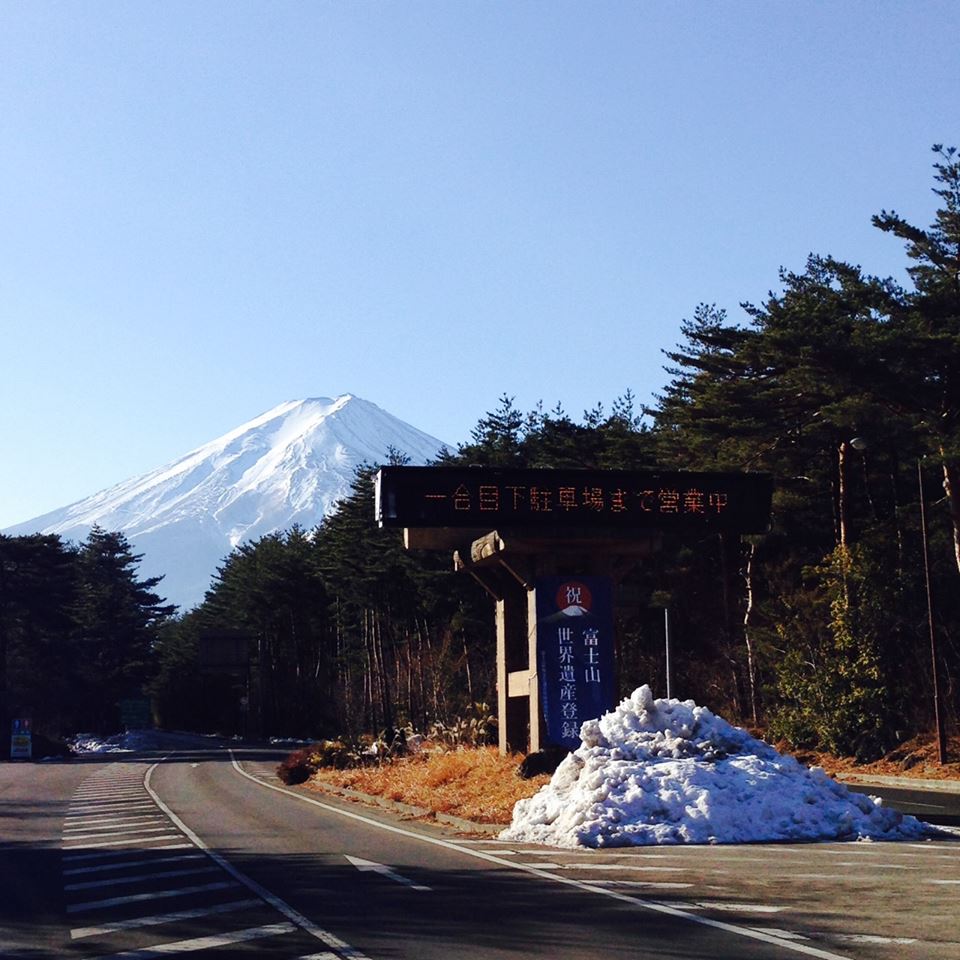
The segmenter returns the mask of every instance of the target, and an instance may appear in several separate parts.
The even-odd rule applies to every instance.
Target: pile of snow
[[[127,733],[117,733],[110,737],[100,737],[93,733],[79,733],[69,740],[70,749],[75,753],[129,753],[138,748],[139,744],[138,730]]]
[[[71,751],[77,754],[131,752],[150,748],[151,742],[151,735],[149,731],[140,731],[134,730],[104,738],[93,734],[85,733],[78,734],[70,739],[69,744]]]
[[[924,836],[932,829],[918,820],[883,807],[879,799],[855,793],[829,778],[820,768],[810,769],[689,700],[655,699],[649,686],[643,685],[609,714],[581,725],[581,746],[561,763],[550,782],[533,797],[516,803],[511,826],[499,835],[504,841],[544,843],[564,847],[594,847],[688,843],[735,843],[795,840],[910,839]]]

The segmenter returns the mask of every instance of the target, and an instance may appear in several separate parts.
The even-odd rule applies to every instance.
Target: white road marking
[[[352,856],[345,855],[346,859],[361,872],[374,872],[391,880],[419,891],[432,891],[429,886],[418,884],[385,865]]]
[[[151,809],[152,805],[143,805],[134,809],[128,808],[118,808],[105,811],[84,811],[77,813],[68,813],[65,819],[65,823],[75,825],[87,823],[101,823],[121,820],[140,819],[155,815],[155,808]]]
[[[65,853],[62,858],[64,862],[74,862],[117,858],[139,853],[137,848],[120,850],[100,850],[89,853]],[[193,849],[193,845],[188,843],[172,843],[164,846],[152,848],[151,852],[155,851],[185,849]],[[90,849],[90,845],[83,844],[75,848],[64,848],[65,850],[70,849],[85,850]],[[179,839],[184,839],[178,834],[172,834]],[[160,840],[165,838],[155,838]]]
[[[64,837],[64,840],[75,841],[88,839],[99,840],[104,838],[105,834],[123,835],[128,836],[132,839],[137,839],[140,835],[160,832],[169,831],[169,825],[163,825],[154,827],[126,827],[118,829],[112,829],[94,833],[83,833],[73,834]]]
[[[620,871],[674,873],[718,874],[727,875],[732,871],[725,869],[704,867],[670,866],[652,866],[640,864],[597,862],[599,863],[571,862],[566,863],[535,861],[512,861],[516,866],[544,869],[594,871]]]
[[[218,881],[213,883],[196,885],[188,887],[115,897],[102,900],[90,901],[67,905],[66,913],[76,913],[130,903],[158,899],[164,899],[224,889],[236,886],[234,881]]]
[[[137,817],[123,818],[119,819],[109,818],[104,822],[100,820],[95,821],[85,820],[74,823],[64,823],[64,833],[77,833],[84,830],[101,831],[118,830],[116,829],[134,824],[144,825],[164,822],[163,818],[153,815],[142,815]]]
[[[106,803],[117,803],[122,800],[143,800],[143,792],[139,790],[112,790],[110,791],[99,791],[96,793],[75,793],[73,796],[73,802],[92,803],[99,801]]]
[[[193,853],[174,856],[126,861],[95,866],[68,869],[63,871],[63,877],[120,870],[134,867],[147,866],[203,858],[203,852],[197,851]]]
[[[960,879],[928,879],[924,882],[931,884],[949,885],[956,884],[960,884]]]
[[[539,866],[528,865],[497,856],[489,852],[442,838],[425,835],[323,802],[263,780],[243,770],[231,749],[230,753],[233,767],[240,775],[264,787],[318,807],[334,814],[421,842],[434,845],[505,867],[521,870],[544,879],[584,891],[598,894],[642,909],[667,915],[743,937],[778,946],[782,949],[826,960],[851,960],[842,955],[780,938],[762,931],[696,915],[685,910],[671,907],[656,901],[643,899],[600,886],[551,873]]]
[[[641,881],[633,880],[618,880],[598,879],[590,882],[597,884],[647,889],[682,889],[689,888],[694,885],[690,882]]]
[[[139,844],[157,842],[161,842],[175,838],[180,836],[175,831],[158,836],[146,837],[133,835],[118,839],[91,843],[79,843],[74,846],[65,846],[61,849],[65,851],[87,850],[138,843]],[[71,836],[70,840],[78,840],[84,838]]]
[[[120,812],[145,809],[153,809],[154,805],[148,801],[144,800],[134,802],[130,801],[124,801],[113,803],[91,804],[87,804],[79,806],[71,806],[68,810],[68,816],[72,816],[85,813],[92,813],[101,812],[105,814],[112,812]]]
[[[905,945],[918,942],[916,938],[896,937],[887,937],[874,935],[858,934],[828,934],[834,939],[848,942],[868,944],[887,945]]]
[[[253,908],[262,907],[262,901],[258,899],[246,899],[227,903],[161,914],[151,915],[108,923],[96,926],[71,929],[71,938],[76,939],[110,934],[116,932],[204,917],[211,915],[223,914]]]
[[[109,886],[117,886],[146,880],[163,879],[214,872],[218,872],[219,868],[215,865],[184,869],[169,871],[164,871],[91,881],[87,881],[65,885],[63,890],[71,892],[80,890],[101,888]]]
[[[151,777],[158,764],[153,764],[147,771],[144,778],[143,786],[156,804],[169,818],[174,825],[197,847],[202,850],[231,876],[312,936],[337,951],[343,957],[347,957],[353,960],[370,960],[363,953],[357,950],[331,932],[322,928],[255,881],[241,872],[219,853],[209,848],[200,837],[185,824],[160,798],[150,785]]]
[[[756,904],[742,903],[731,901],[697,901],[698,905],[706,909],[733,912],[760,913],[766,914],[781,912],[788,908],[780,906],[762,904]]]
[[[764,930],[769,933],[772,933],[780,937],[791,940],[809,940],[810,938],[806,936],[780,928],[753,928],[759,930]]]
[[[148,948],[138,949],[99,957],[98,960],[144,960],[174,954],[213,949],[222,946],[289,933],[296,932],[296,926],[288,921],[254,928],[249,928],[218,935],[158,944]]]

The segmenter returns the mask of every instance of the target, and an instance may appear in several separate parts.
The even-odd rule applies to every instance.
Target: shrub
[[[280,780],[287,785],[293,785],[306,782],[316,769],[311,763],[312,747],[298,749],[293,752],[278,765],[276,772]]]

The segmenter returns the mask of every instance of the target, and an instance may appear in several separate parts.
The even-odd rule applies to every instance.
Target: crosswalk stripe
[[[112,831],[112,833],[130,835],[134,840],[138,834],[155,833],[165,831],[169,831],[169,825],[163,825],[155,827],[136,827],[124,828]],[[94,833],[90,834],[77,834],[66,837],[63,839],[73,841],[87,839],[102,839],[104,833]]]
[[[91,881],[87,881],[65,885],[63,890],[71,892],[87,889],[93,889],[128,884],[148,880],[161,879],[215,872],[219,872],[220,868],[215,865],[201,867],[141,874]]]
[[[85,830],[100,831],[115,829],[129,824],[164,823],[164,818],[154,814],[144,814],[135,817],[115,818],[111,817],[107,818],[85,819],[72,823],[66,822],[63,829],[65,834],[74,833]]]
[[[199,851],[192,853],[173,856],[128,861],[67,869],[63,871],[63,877],[99,873],[143,866],[151,866],[159,864],[202,858],[204,854]]]
[[[242,900],[162,914],[157,914],[117,921],[99,925],[71,929],[71,939],[80,939],[92,936],[100,936],[122,931],[170,923],[239,911],[263,906],[262,900],[254,898]]]
[[[161,899],[223,889],[239,886],[234,880],[197,885],[189,887],[116,897],[103,900],[91,901],[68,905],[66,909],[66,913],[73,913],[82,912],[129,903],[157,899]]]
[[[83,861],[113,859],[141,852],[138,848],[115,850],[107,850],[95,849],[107,846],[115,846],[119,843],[111,840],[109,843],[89,844],[79,844],[74,847],[63,847],[64,851],[89,851],[93,850],[96,852],[64,852],[63,863],[71,863]],[[151,852],[155,850],[194,849],[193,844],[182,842],[170,843],[163,846],[151,848]],[[179,833],[147,839],[158,842],[174,838],[183,839]],[[118,841],[123,844],[128,841]]]
[[[98,804],[86,804],[78,806],[73,806],[68,809],[68,816],[72,816],[83,813],[90,813],[101,812],[105,814],[112,812],[121,812],[127,810],[153,809],[154,805],[148,801],[128,801],[130,800]]]
[[[144,960],[179,953],[191,952],[273,936],[294,932],[298,929],[293,923],[284,922],[240,930],[225,934],[166,943],[151,947],[102,956],[96,960]]]

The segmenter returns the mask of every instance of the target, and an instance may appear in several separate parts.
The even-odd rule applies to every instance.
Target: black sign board
[[[709,530],[748,533],[762,532],[768,527],[773,483],[768,475],[744,473],[645,472],[554,469],[520,469],[393,466],[381,468],[376,479],[376,517],[382,527],[447,527],[491,530],[510,527],[537,528],[583,528],[603,530]]]

